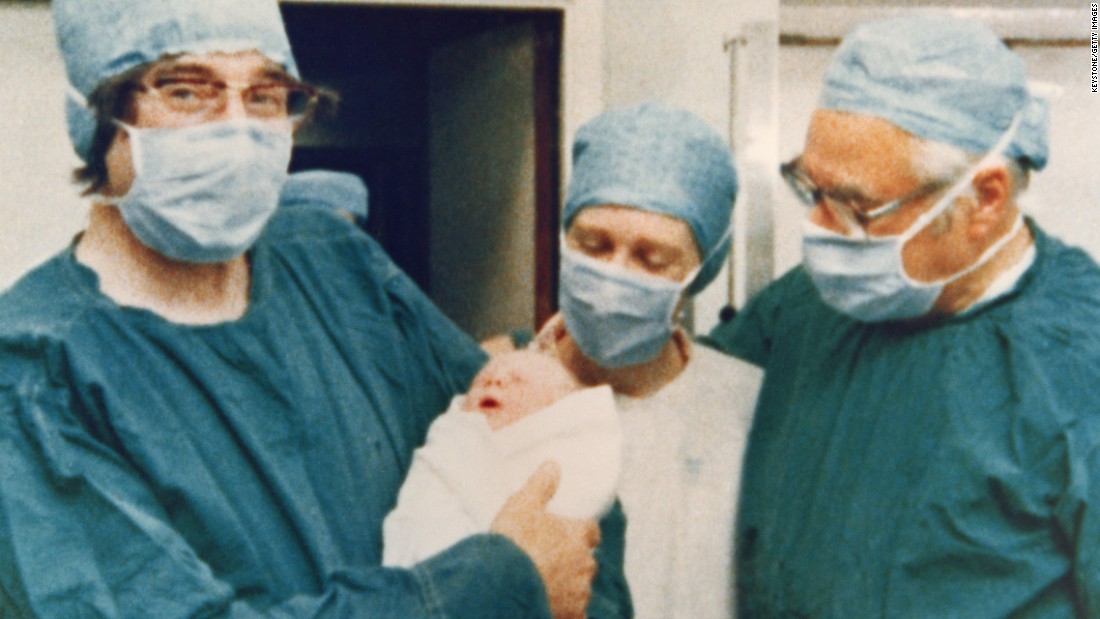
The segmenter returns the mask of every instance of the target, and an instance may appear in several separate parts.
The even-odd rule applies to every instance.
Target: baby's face
[[[469,389],[462,407],[466,411],[484,413],[492,430],[503,427],[549,405],[579,388],[573,378],[557,360],[546,354],[524,350],[494,356],[475,378]]]

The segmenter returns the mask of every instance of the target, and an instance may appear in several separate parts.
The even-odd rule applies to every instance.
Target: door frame
[[[467,8],[513,10],[560,10],[563,17],[561,83],[561,108],[562,130],[560,138],[563,153],[568,151],[577,128],[586,120],[603,111],[604,105],[603,71],[604,43],[603,26],[604,0],[279,0],[285,4],[303,5],[318,4],[332,5],[337,4],[422,8]],[[569,162],[565,157],[562,162],[564,172],[568,172]]]
[[[565,193],[571,165],[570,153],[573,137],[580,124],[604,110],[604,36],[603,32],[604,0],[279,0],[285,4],[303,5],[324,4],[424,8],[470,8],[507,11],[550,10],[559,11],[562,19],[560,49],[546,47],[547,41],[540,36],[535,73],[536,80],[556,70],[560,72],[560,82],[552,85],[551,92],[535,92],[538,116],[554,115],[558,122],[549,126],[536,126],[536,227],[534,240],[536,263],[533,267],[535,282],[535,326],[543,324],[557,309],[558,230],[560,224],[561,198]],[[547,57],[560,56],[560,65],[545,62]],[[546,148],[555,141],[557,148]],[[556,100],[557,110],[552,109]]]

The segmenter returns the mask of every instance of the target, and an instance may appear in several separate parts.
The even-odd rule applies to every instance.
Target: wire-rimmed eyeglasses
[[[865,198],[854,196],[838,196],[820,188],[804,173],[797,158],[782,164],[779,171],[800,202],[811,209],[821,203],[832,212],[838,214],[860,228],[864,228],[872,222],[892,213],[904,204],[922,197],[944,186],[945,182],[939,181],[923,185],[913,192],[902,197],[869,207]]]
[[[267,121],[289,120],[294,123],[307,116],[318,100],[318,91],[310,86],[296,81],[275,79],[255,83],[226,81],[190,76],[169,76],[154,79],[149,83],[139,82],[135,84],[138,89],[151,94],[171,112],[185,116],[204,119],[225,108],[229,101],[230,92],[239,95],[245,113],[250,117]]]

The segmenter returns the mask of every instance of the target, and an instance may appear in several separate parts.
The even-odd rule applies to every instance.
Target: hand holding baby
[[[549,461],[535,472],[521,490],[512,495],[493,522],[490,530],[508,537],[530,556],[543,580],[554,617],[558,619],[583,618],[591,593],[591,584],[596,572],[596,563],[592,553],[600,538],[599,529],[594,519],[575,520],[555,515],[546,510],[546,505],[556,492],[561,469],[555,464]]]
[[[599,542],[599,530],[594,519],[574,520],[549,513],[545,507],[557,490],[560,479],[560,467],[551,461],[542,465],[528,480],[524,487],[510,497],[492,524],[491,531],[508,536],[531,557],[544,581],[555,618],[583,617],[590,595],[590,587],[597,566],[590,552]],[[494,356],[475,378],[466,396],[462,410],[483,414],[492,430],[498,430],[546,407],[581,387],[557,360],[547,355],[531,351],[515,351]]]

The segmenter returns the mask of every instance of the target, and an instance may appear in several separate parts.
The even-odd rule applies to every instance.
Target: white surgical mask
[[[279,193],[286,179],[293,139],[289,125],[275,125],[252,119],[234,119],[179,128],[138,128],[118,123],[129,135],[135,176],[129,192],[120,198],[106,198],[105,202],[118,205],[124,221],[142,243],[167,257],[191,263],[223,262],[243,254],[257,239],[278,205]]]
[[[846,236],[818,226],[807,218],[803,223],[803,253],[804,265],[824,302],[840,312],[862,322],[876,322],[911,319],[925,315],[930,311],[946,286],[972,272],[987,262],[1014,238],[1023,224],[1022,216],[1018,216],[1010,232],[996,241],[970,266],[945,278],[930,283],[913,280],[905,271],[902,252],[906,243],[953,204],[958,197],[969,188],[978,172],[993,164],[1014,137],[1020,120],[1018,116],[992,150],[965,174],[929,209],[900,234],[880,237],[864,235],[859,237]]]

